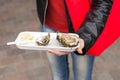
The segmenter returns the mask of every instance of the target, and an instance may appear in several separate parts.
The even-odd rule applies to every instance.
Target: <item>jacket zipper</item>
[[[48,5],[48,0],[46,0],[46,2],[44,14],[44,18],[43,25],[45,25],[45,21],[46,13]]]

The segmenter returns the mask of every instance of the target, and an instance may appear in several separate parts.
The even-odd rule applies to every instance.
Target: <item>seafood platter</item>
[[[79,36],[77,34],[71,33],[64,33],[56,32],[58,33],[43,32],[38,32],[24,31],[25,32],[20,32],[17,37],[15,41],[11,42],[8,42],[7,45],[14,45],[14,43],[17,47],[17,48],[21,49],[32,50],[44,50],[53,49],[61,51],[71,52],[76,50],[80,45],[79,40]]]

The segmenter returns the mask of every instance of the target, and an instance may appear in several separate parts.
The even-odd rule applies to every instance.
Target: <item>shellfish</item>
[[[78,45],[79,43],[79,38],[75,35],[71,35],[67,33],[57,33],[57,38],[56,39],[65,47],[74,47]]]
[[[42,37],[37,39],[36,42],[37,44],[41,46],[45,46],[49,43],[50,39],[50,33],[48,33],[48,35]]]

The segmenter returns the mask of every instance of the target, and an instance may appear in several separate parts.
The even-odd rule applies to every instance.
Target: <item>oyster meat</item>
[[[79,37],[75,36],[76,35],[71,35],[67,33],[57,33],[57,40],[65,47],[74,47],[78,45],[79,43]]]
[[[36,40],[36,43],[41,46],[45,46],[49,43],[50,39],[50,33],[48,33],[48,35],[41,37]]]

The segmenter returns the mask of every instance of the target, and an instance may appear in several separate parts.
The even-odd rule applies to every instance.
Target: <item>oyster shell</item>
[[[79,43],[79,38],[77,36],[68,34],[69,33],[57,33],[57,40],[65,47],[74,47],[78,45]]]
[[[36,41],[37,44],[41,46],[45,46],[49,43],[50,39],[50,33],[48,33],[48,35],[41,37],[43,38],[38,38]]]

